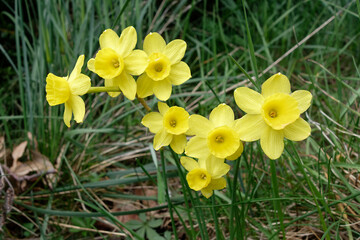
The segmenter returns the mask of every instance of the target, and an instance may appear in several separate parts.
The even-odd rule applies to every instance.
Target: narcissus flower
[[[280,157],[284,148],[284,137],[293,141],[300,141],[305,139],[311,134],[311,129],[308,123],[300,117],[300,114],[306,111],[309,107],[311,103],[312,96],[309,91],[299,90],[291,93],[290,83],[287,77],[281,73],[277,73],[265,81],[262,86],[262,94],[245,87],[237,88],[234,93],[235,100],[237,104],[246,114],[237,122],[235,127],[240,135],[240,139],[244,141],[255,141],[259,139],[262,148],[266,155],[271,159],[276,159]]]
[[[135,28],[131,26],[123,30],[119,38],[117,34],[113,30],[109,29],[105,30],[100,36],[99,41],[101,50],[99,50],[95,57],[90,59],[87,64],[89,69],[105,79],[105,86],[108,87],[118,86],[123,93],[129,100],[133,100],[135,97],[137,88],[135,80],[132,75],[138,75],[142,74],[148,65],[148,58],[145,52],[141,50],[134,50],[137,42],[137,34]],[[109,92],[110,97],[117,97],[121,92]]]
[[[196,191],[201,191],[202,195],[209,199],[213,194],[213,190],[218,190],[222,189],[226,187],[226,181],[223,176],[230,170],[230,166],[228,164],[224,163],[224,159],[216,158],[215,156],[209,155],[209,158],[199,158],[198,162],[191,158],[187,157],[181,157],[180,161],[183,167],[189,172],[186,177],[186,179],[190,188]]]
[[[191,115],[189,119],[189,131],[196,135],[187,143],[185,150],[186,155],[198,158],[206,158],[211,154],[219,158],[226,158],[229,160],[233,160],[239,157],[244,149],[238,133],[235,129],[234,112],[227,104],[221,104],[214,108],[210,114],[209,120],[199,115]]]
[[[185,134],[189,128],[188,120],[189,116],[188,112],[184,109],[180,107],[175,106],[169,107],[166,103],[158,102],[158,106],[159,112],[152,112],[144,116],[142,120],[143,125],[149,128],[150,132],[155,133],[153,144],[155,150],[159,150],[161,147],[170,145],[170,146],[175,152],[179,154],[183,153],[186,143],[187,139]]]
[[[50,106],[53,106],[65,103],[64,120],[65,124],[70,128],[70,121],[72,117],[72,114],[74,114],[74,118],[77,123],[82,123],[85,113],[85,103],[80,96],[85,94],[89,89],[91,85],[90,79],[87,75],[81,74],[81,69],[83,65],[84,61],[84,55],[80,55],[78,59],[74,68],[69,77],[59,77],[51,73],[48,74],[46,80],[46,98]]]
[[[185,62],[181,61],[185,53],[186,47],[187,46],[185,41],[178,39],[171,41],[167,46],[164,39],[157,33],[149,33],[144,40],[143,48],[149,57],[149,64],[144,73],[137,79],[137,93],[140,98],[144,98],[153,94],[160,100],[165,101],[170,97],[172,90],[172,85],[179,85],[188,80],[191,76],[190,68]]]

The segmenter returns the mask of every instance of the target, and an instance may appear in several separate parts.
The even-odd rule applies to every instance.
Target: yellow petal
[[[297,90],[291,94],[292,97],[296,99],[296,100],[299,104],[299,106],[300,114],[306,111],[310,106],[312,98],[312,94],[308,91],[304,90]]]
[[[273,129],[269,126],[267,126],[263,134],[260,139],[260,143],[262,148],[264,152],[269,158],[273,160],[278,159],[281,155],[283,151],[284,147],[284,142],[283,137],[284,139],[284,134],[283,130],[275,130]]]
[[[240,144],[239,147],[235,153],[230,156],[226,157],[226,159],[231,161],[234,160],[235,160],[240,157],[242,153],[244,148],[243,149],[243,144],[240,140]]]
[[[210,188],[207,187],[202,189],[201,190],[202,195],[208,199],[209,198],[213,195],[213,190]]]
[[[156,134],[154,138],[153,145],[155,150],[159,150],[160,148],[164,146],[168,146],[172,140],[173,136],[173,135],[166,132],[164,128],[162,130],[157,133]]]
[[[158,102],[158,109],[160,113],[160,114],[164,116],[169,109],[169,107],[166,103],[160,102]]]
[[[105,48],[101,50],[96,54],[94,65],[95,67],[95,72],[101,77],[105,79],[110,79],[120,75],[123,72],[124,64],[122,57],[116,53],[113,49],[109,48]]]
[[[115,50],[119,47],[119,36],[111,29],[107,29],[100,35],[99,40],[100,48],[102,49],[107,48],[111,48]]]
[[[81,72],[82,67],[84,62],[84,55],[80,55],[78,58],[74,68],[69,77],[68,81],[70,82],[74,80]]]
[[[209,149],[208,149],[206,140],[207,139],[196,136],[194,137],[192,137],[188,142],[185,148],[185,154],[192,157],[199,158],[207,158],[210,154]]]
[[[177,39],[172,41],[168,44],[167,44],[165,48],[162,52],[162,53],[168,57],[172,65],[173,64],[180,62],[184,56],[186,49],[187,45],[185,41],[178,39]]]
[[[286,138],[293,141],[301,141],[305,139],[310,136],[311,132],[311,129],[309,124],[304,120],[300,117],[295,121],[295,122],[289,125],[284,128],[284,134],[285,138]]]
[[[206,138],[209,132],[215,127],[213,123],[203,116],[194,114],[189,117],[189,128],[191,132],[195,135],[205,138]]]
[[[105,87],[118,87],[119,85],[116,80],[117,79],[119,79],[117,78],[115,79],[105,79]],[[122,93],[119,91],[117,92],[106,92],[110,95],[108,96],[115,97],[116,97],[120,95]]]
[[[158,81],[154,81],[153,87],[153,91],[155,95],[159,100],[164,101],[168,100],[170,97],[172,90],[172,86],[170,82],[165,79],[164,80]]]
[[[239,108],[245,112],[249,114],[260,114],[261,112],[261,107],[264,101],[264,99],[262,95],[257,92],[246,87],[240,87],[235,90],[234,95],[235,101]]]
[[[123,92],[124,96],[128,98],[130,100],[134,100],[136,95],[137,87],[135,79],[129,74],[125,72],[124,71],[121,75],[115,78],[121,91]]]
[[[52,106],[64,103],[68,100],[71,94],[71,93],[68,81],[65,78],[59,77],[51,73],[49,73],[46,78],[46,98],[50,106]]]
[[[234,122],[234,113],[233,111],[228,105],[224,104],[219,104],[217,107],[212,110],[210,114],[209,119],[214,125],[216,127],[223,126],[227,126],[232,127]]]
[[[230,171],[230,167],[228,164],[224,163],[224,159],[215,157],[216,156],[211,155],[206,161],[206,169],[214,180],[221,177],[228,173],[229,169]]]
[[[199,168],[195,168],[186,175],[186,179],[188,183],[190,188],[196,191],[198,191],[204,188],[210,183],[211,179],[211,175],[204,169]]]
[[[287,77],[284,75],[280,73],[276,73],[278,74],[275,74],[265,81],[262,85],[262,94],[264,98],[268,97],[276,93],[281,93],[290,94],[291,90],[290,87],[290,83]]]
[[[66,126],[70,128],[71,124],[70,126],[70,122],[72,117],[72,110],[71,105],[67,102],[65,102],[65,108],[63,117],[64,121],[64,122],[66,125]]]
[[[89,77],[83,74],[79,74],[76,78],[72,79],[72,81],[69,80],[69,84],[71,92],[74,95],[83,95],[87,93],[91,86],[91,81]]]
[[[150,33],[145,37],[143,47],[144,51],[149,55],[150,55],[153,53],[159,53],[163,51],[166,46],[166,42],[165,41],[161,36],[161,35],[155,32],[154,33]]]
[[[149,128],[150,132],[155,133],[159,132],[163,127],[163,118],[161,114],[157,112],[152,112],[145,115],[142,120],[141,123],[148,128]]]
[[[213,178],[208,186],[210,188],[214,190],[220,190],[226,187],[226,182],[225,178],[221,177],[223,178],[214,179]]]
[[[171,66],[171,68],[169,76],[166,78],[174,85],[179,85],[185,82],[190,78],[191,78],[191,72],[189,67],[185,62],[181,61],[181,62],[175,64]]]
[[[90,61],[87,62],[87,66],[90,71],[95,72],[95,60],[96,59],[92,58],[88,60]]]
[[[196,168],[199,168],[199,165],[197,161],[191,158],[183,156],[183,157],[180,158],[181,165],[188,171],[190,172],[191,171]]]
[[[182,154],[183,153],[187,142],[186,136],[185,134],[181,134],[179,135],[173,135],[173,138],[170,144],[170,146],[173,150],[175,152],[178,154]]]
[[[132,75],[139,75],[143,73],[147,67],[148,65],[148,58],[145,52],[141,50],[133,50],[125,59],[124,57],[125,71],[128,73]]]
[[[239,135],[241,140],[249,142],[259,140],[262,135],[264,131],[267,126],[262,117],[260,114],[246,114],[246,115],[239,119],[235,121],[235,125],[234,129],[236,130]]]
[[[74,120],[78,123],[82,123],[85,113],[85,104],[81,97],[73,95],[68,101],[69,105],[71,105],[72,111],[74,116]]]
[[[148,77],[146,73],[143,73],[142,75],[137,78],[137,93],[138,97],[143,98],[150,96],[153,94],[153,80]]]
[[[136,31],[134,27],[130,26],[131,27],[128,27],[122,31],[119,42],[119,47],[117,48],[117,52],[124,58],[128,56],[132,51],[135,47],[137,42],[137,35]]]

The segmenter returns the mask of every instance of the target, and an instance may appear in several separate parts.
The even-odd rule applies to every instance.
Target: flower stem
[[[90,87],[90,88],[87,93],[93,93],[108,92],[121,92],[121,91],[118,86],[117,88],[116,86],[114,87]]]
[[[137,96],[136,96],[138,100],[148,112],[151,112],[151,109],[147,104],[144,99]]]

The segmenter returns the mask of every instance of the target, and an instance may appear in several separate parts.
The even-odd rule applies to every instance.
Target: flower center
[[[176,127],[176,120],[171,120],[170,123],[171,128],[172,127]]]
[[[238,135],[235,131],[235,130],[227,126],[222,126],[216,128],[209,132],[208,136],[207,137],[207,144],[211,154],[219,158],[225,158],[234,154],[239,147],[240,143],[240,140]]]
[[[198,191],[208,186],[211,181],[211,175],[204,169],[200,168],[196,168],[192,170],[187,174],[186,178],[190,188],[196,191]]]
[[[205,173],[201,173],[200,178],[204,180],[208,179],[207,178],[206,174]]]
[[[298,107],[298,102],[292,97],[288,94],[282,93],[276,93],[266,98],[262,106],[262,115],[265,122],[271,127],[276,130],[280,130],[285,128],[288,125],[292,123],[298,119],[300,115],[300,111]]]
[[[103,49],[102,49],[96,54],[94,66],[95,66],[95,72],[101,77],[105,79],[110,79],[114,78],[118,76],[122,73],[124,67],[124,63],[122,58],[117,52],[110,48],[105,48]]]
[[[169,74],[171,69],[171,65],[170,61],[167,56],[161,53],[152,53],[149,57],[149,64],[146,70],[145,71],[148,76],[153,80],[155,81],[159,81],[165,79]]]
[[[116,59],[112,59],[112,61],[114,68],[118,68],[120,65],[119,61]]]
[[[272,108],[269,112],[269,116],[272,118],[276,118],[277,116],[277,112],[273,109]]]
[[[169,108],[163,117],[163,125],[167,132],[171,134],[178,135],[183,134],[189,129],[188,122],[189,115],[184,108],[174,106],[174,107]]]

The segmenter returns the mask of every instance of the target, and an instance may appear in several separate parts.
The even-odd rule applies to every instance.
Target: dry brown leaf
[[[31,157],[32,161],[20,162],[18,162],[14,169],[11,170],[13,174],[15,174],[20,178],[25,176],[31,172],[36,172],[40,174],[43,173],[50,173],[45,176],[48,181],[49,186],[51,189],[55,180],[55,175],[53,174],[57,171],[54,168],[54,167],[47,157],[38,152],[39,151],[32,150],[31,153]]]
[[[0,136],[0,159],[4,157],[6,152],[5,147],[5,140],[4,136]]]
[[[26,140],[15,147],[14,148],[12,153],[13,163],[10,169],[13,173],[13,171],[17,166],[18,162],[17,162],[19,158],[21,158],[23,155],[25,150],[28,143]]]

